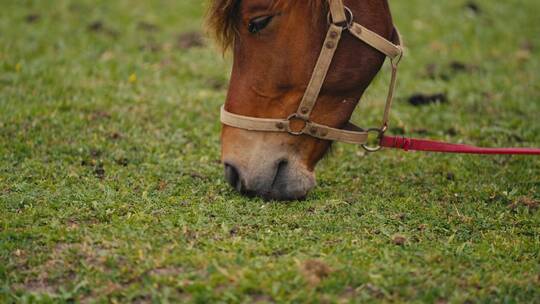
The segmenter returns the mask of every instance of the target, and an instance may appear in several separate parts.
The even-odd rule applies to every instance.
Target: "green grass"
[[[359,147],[339,144],[318,169],[318,186],[305,202],[278,203],[240,197],[224,183],[220,162],[218,109],[225,96],[230,60],[211,47],[179,49],[178,34],[202,30],[203,3],[195,0],[130,1],[6,0],[0,11],[0,302],[209,302],[351,302],[540,302],[540,158],[499,156],[482,157],[392,152],[365,155]],[[535,0],[478,1],[482,14],[476,15],[463,8],[465,1],[392,0],[394,17],[406,41],[409,51],[402,67],[397,103],[392,116],[392,132],[490,146],[540,146],[540,2]],[[375,126],[380,118],[388,79],[387,68],[369,89],[354,120],[364,126]],[[407,97],[416,93],[447,93],[448,103],[415,108],[407,103]],[[451,62],[466,63],[467,71],[450,71]],[[426,76],[428,65],[436,76]]]

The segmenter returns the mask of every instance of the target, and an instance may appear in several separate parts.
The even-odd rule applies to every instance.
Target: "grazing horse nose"
[[[228,162],[225,162],[225,178],[230,185],[239,192],[248,196],[257,196],[267,200],[296,200],[305,198],[315,184],[314,177],[312,173],[300,168],[298,164],[282,158],[271,162],[260,161],[252,163],[247,166],[235,166]]]

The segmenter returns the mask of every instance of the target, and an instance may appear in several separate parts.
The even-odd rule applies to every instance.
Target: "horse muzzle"
[[[255,197],[260,197],[266,200],[277,200],[284,201],[301,200],[305,198],[309,192],[315,185],[315,178],[314,173],[304,168],[300,164],[285,158],[280,158],[273,160],[268,160],[261,158],[256,161],[245,164],[236,164],[232,162],[225,161],[225,177],[228,183],[239,192],[244,195]]]

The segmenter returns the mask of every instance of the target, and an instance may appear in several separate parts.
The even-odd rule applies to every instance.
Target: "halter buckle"
[[[287,127],[287,132],[292,135],[298,136],[304,134],[309,124],[309,120],[305,119],[301,117],[296,113],[294,113],[287,118],[288,122]],[[292,128],[292,123],[294,122],[297,121],[303,124],[301,128]]]

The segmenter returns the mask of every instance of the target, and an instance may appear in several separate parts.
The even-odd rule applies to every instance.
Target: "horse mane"
[[[211,33],[225,52],[228,48],[233,44],[237,25],[236,21],[239,13],[239,7],[242,0],[210,0],[210,4],[208,9],[206,22]],[[315,16],[319,15],[320,13],[324,9],[327,2],[326,0],[274,0],[273,5],[276,8],[284,8],[297,3],[302,2],[308,4],[311,8]]]

